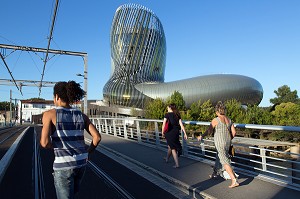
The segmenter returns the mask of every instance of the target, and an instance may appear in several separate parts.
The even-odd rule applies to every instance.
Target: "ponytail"
[[[64,102],[72,104],[72,103],[80,101],[85,95],[86,93],[80,86],[80,84],[75,82],[76,81],[70,81],[66,82],[62,81],[55,84],[54,89],[54,96],[57,95]]]

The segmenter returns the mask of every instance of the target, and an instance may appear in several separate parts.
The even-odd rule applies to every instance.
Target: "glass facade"
[[[131,4],[125,4],[118,8],[113,19],[110,36],[111,54],[111,74],[110,78],[103,88],[103,96],[105,101],[112,105],[118,105],[128,107],[132,107],[143,108],[145,102],[152,99],[159,98],[164,100],[171,96],[175,91],[181,92],[188,107],[194,102],[200,100],[205,101],[209,99],[214,103],[220,100],[224,101],[235,98],[243,104],[259,104],[263,97],[263,89],[260,83],[256,80],[252,78],[240,75],[211,75],[203,76],[166,83],[164,83],[164,78],[166,58],[166,41],[162,25],[157,16],[150,10],[141,5]]]
[[[162,24],[154,13],[148,9],[142,6],[134,4],[125,4],[118,8],[115,14],[111,28],[110,42],[111,46],[111,60],[112,64],[111,73],[111,77],[105,85],[103,91],[103,95],[105,100],[112,104],[130,107],[141,107],[148,97],[136,89],[134,85],[145,82],[153,82],[160,83],[164,82],[164,77],[166,57],[166,42]]]
[[[135,87],[146,95],[153,99],[157,98],[166,99],[174,93],[174,91],[178,91],[182,94],[188,108],[193,102],[196,102],[201,99],[202,102],[209,100],[214,104],[220,101],[224,101],[232,99],[236,99],[245,105],[250,104],[259,104],[263,97],[263,89],[260,83],[256,80],[252,78],[246,76],[230,74],[216,74],[212,75],[201,76],[182,80],[165,83],[156,83],[154,84],[144,83],[136,85]]]

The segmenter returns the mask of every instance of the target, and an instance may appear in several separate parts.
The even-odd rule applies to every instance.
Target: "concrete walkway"
[[[192,199],[194,195],[198,198],[204,197],[205,198],[236,199],[244,198],[251,199],[274,199],[287,198],[291,199],[299,197],[300,192],[292,189],[274,184],[251,177],[245,175],[237,172],[239,175],[239,180],[240,186],[233,189],[227,188],[230,184],[230,180],[224,180],[223,178],[211,179],[207,176],[212,173],[212,167],[209,165],[202,162],[183,157],[179,157],[180,168],[173,168],[174,162],[172,159],[167,164],[163,158],[167,154],[162,150],[142,145],[132,141],[114,137],[106,134],[102,134],[102,140],[98,150],[101,151],[101,148],[117,155],[145,169],[155,175],[175,185],[189,194]]]

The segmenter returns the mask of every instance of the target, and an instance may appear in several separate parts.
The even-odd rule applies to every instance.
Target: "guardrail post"
[[[148,129],[146,132],[146,141],[149,142],[149,138]]]
[[[262,163],[262,169],[263,171],[267,171],[267,167],[266,162],[267,164],[266,159],[266,152],[265,148],[260,148],[260,155]]]
[[[137,133],[138,142],[141,143],[141,135],[140,128],[139,121],[136,121]]]
[[[186,140],[184,138],[184,134],[182,130],[180,130],[182,143],[183,151],[183,155],[188,155],[188,149]]]
[[[155,138],[156,146],[159,146],[160,144],[160,140],[158,127],[158,123],[156,121],[155,124],[155,136],[156,140]]]
[[[200,146],[201,148],[201,153],[204,157],[205,155],[205,149],[204,140],[201,140]]]
[[[117,135],[116,126],[115,121],[114,119],[113,122],[113,132],[115,133],[113,133],[116,138]]]
[[[126,122],[127,121],[123,120],[124,124],[123,122],[124,130],[124,138],[127,139],[128,139],[127,131]]]
[[[132,139],[133,137],[133,128],[130,128],[131,136]]]
[[[300,150],[300,145],[296,145],[298,146],[291,147],[291,153],[294,153],[290,156],[295,159],[294,161],[296,162],[292,162],[292,177],[296,177],[295,178],[292,178],[292,183],[295,184],[300,185],[300,179],[299,181],[300,175],[300,154],[299,156]],[[299,179],[294,179],[297,178]]]
[[[100,124],[100,119],[97,119],[97,128],[99,132],[101,127]]]
[[[105,121],[105,128],[106,134],[108,134],[108,130],[107,119],[103,120]]]

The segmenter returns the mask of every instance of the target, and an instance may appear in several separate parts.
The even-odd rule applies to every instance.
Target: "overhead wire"
[[[3,36],[0,35],[0,37],[9,42],[15,45],[16,45],[16,43],[8,39]]]
[[[48,57],[49,50],[51,42],[53,31],[55,24],[56,17],[59,3],[59,0],[56,0],[54,11],[53,17],[52,18],[52,22],[50,31],[50,35],[49,35],[47,48],[46,55],[44,60],[44,64],[42,72],[42,75],[39,88],[39,97],[41,93],[42,84],[44,76],[45,69]]]
[[[18,54],[17,60],[16,60],[12,69],[13,72],[18,62],[23,51],[20,51],[19,56]]]
[[[13,50],[8,54],[6,54],[6,49],[2,49],[4,50],[1,52],[0,51],[0,56],[3,61],[3,62],[11,77],[17,88],[23,96],[21,89],[19,89],[18,85],[16,83],[11,71],[10,70],[5,60],[5,58],[12,54],[12,53],[16,51],[17,50]],[[8,39],[1,35],[0,36],[0,37],[7,41],[11,43],[16,44],[16,43]]]
[[[46,71],[49,71],[59,58],[61,55],[60,53],[59,56],[57,56],[54,54],[49,60],[55,57],[57,58],[52,62],[53,63],[49,66],[48,66]],[[52,43],[53,43],[58,47],[56,48],[61,49],[59,45],[55,42],[54,38],[52,38]]]
[[[23,95],[22,91],[21,90],[18,86],[9,68],[6,62],[4,56],[3,58],[2,53],[0,53],[0,56],[3,61],[3,62],[5,65],[14,83],[19,91],[20,91],[21,95]]]
[[[28,53],[35,66],[39,72],[41,72],[38,67],[36,63],[30,53],[29,51]]]
[[[52,61],[52,63],[49,67],[49,64],[46,71],[49,71],[54,65],[58,60],[60,58],[61,54],[57,55],[59,56],[53,55],[52,59],[53,58],[55,57],[54,61]]]

